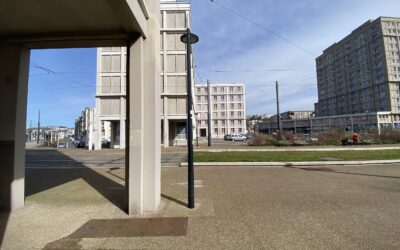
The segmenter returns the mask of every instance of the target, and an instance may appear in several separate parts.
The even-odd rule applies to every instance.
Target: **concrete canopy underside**
[[[66,1],[40,0],[33,1],[29,0],[2,0],[0,3],[0,40],[8,42],[23,42],[28,44],[32,48],[73,47],[95,47],[98,45],[91,43],[74,43],[71,41],[82,40],[96,40],[92,38],[99,38],[106,41],[99,41],[100,46],[108,40],[114,40],[109,43],[115,46],[122,44],[122,40],[125,40],[134,34],[146,35],[147,25],[146,17],[144,13],[148,11],[144,4],[142,8],[138,0],[70,0]],[[71,40],[70,44],[64,43]]]
[[[160,138],[159,119],[160,115],[159,70],[159,0],[36,0],[1,0],[0,5],[0,63],[0,84],[3,90],[0,94],[0,106],[8,108],[0,108],[0,119],[5,122],[0,123],[0,155],[4,156],[0,160],[0,210],[14,210],[24,206],[25,164],[25,154],[24,149],[25,137],[27,86],[28,82],[30,49],[98,47],[105,46],[127,46],[129,62],[127,72],[127,121],[137,121],[128,125],[126,157],[127,161],[126,173],[127,209],[130,215],[139,215],[146,211],[153,211],[159,208],[160,196]],[[144,116],[145,113],[153,115]]]

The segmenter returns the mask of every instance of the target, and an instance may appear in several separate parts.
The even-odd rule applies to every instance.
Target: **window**
[[[225,112],[221,112],[221,117],[224,118],[225,118]]]
[[[231,133],[235,133],[235,129],[233,128],[231,128]]]
[[[217,109],[217,104],[214,104],[214,109]]]
[[[217,93],[217,87],[214,87],[213,90],[214,93]]]
[[[185,139],[186,137],[186,123],[179,122],[178,124],[177,122],[176,129],[176,134],[178,139]]]
[[[241,91],[241,87],[237,87],[237,91],[240,92]]]
[[[181,34],[171,34],[167,33],[166,36],[167,43],[165,44],[167,45],[166,48],[168,50],[185,50],[186,48],[185,44],[184,43],[180,41],[180,38]]]
[[[240,109],[242,108],[242,104],[240,102],[238,105],[239,110]]]
[[[212,113],[214,114],[214,118],[217,118],[218,117],[218,113],[216,112]]]
[[[225,109],[225,104],[221,104],[221,109]]]
[[[234,126],[234,120],[230,120],[231,125]]]
[[[238,131],[240,133],[242,133],[242,128],[239,128]]]
[[[238,117],[241,117],[242,116],[242,112],[239,111],[238,113]]]
[[[231,94],[233,91],[233,87],[230,87],[229,90]]]
[[[225,134],[225,128],[222,128],[221,131],[222,134]]]
[[[232,102],[230,105],[231,110],[232,109],[234,109],[234,104]]]
[[[221,96],[221,101],[225,101],[225,96]]]
[[[230,97],[230,101],[234,101],[234,96],[232,94]]]
[[[214,100],[216,103],[217,100],[217,96],[214,96]]]
[[[181,11],[180,12],[176,11],[172,12],[167,12],[166,15],[166,23],[168,28],[185,28],[186,26],[186,17],[185,12]]]
[[[222,125],[225,126],[225,120],[222,120]]]
[[[218,120],[214,120],[214,125],[218,125]]]
[[[199,101],[201,101],[201,96],[197,96],[197,101],[201,102]]]
[[[217,134],[218,134],[218,129],[214,129],[214,133]]]
[[[234,113],[233,110],[230,114],[231,117],[234,117]]]

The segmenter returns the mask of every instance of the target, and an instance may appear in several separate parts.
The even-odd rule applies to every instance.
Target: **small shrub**
[[[254,134],[254,136],[248,141],[248,145],[253,146],[274,146],[277,144],[277,140],[273,137],[268,135],[260,134]]]
[[[343,140],[349,137],[344,128],[338,127],[334,127],[330,129],[330,130],[320,134],[317,136],[318,140],[319,141],[312,141],[311,143],[314,145],[342,145],[342,140]]]
[[[368,138],[370,140],[376,143],[385,144],[395,144],[400,143],[400,132],[399,130],[385,129],[381,129],[380,132],[380,134],[376,128],[369,133],[365,135],[364,136]]]

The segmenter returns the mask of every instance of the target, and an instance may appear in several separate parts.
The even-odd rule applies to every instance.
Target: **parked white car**
[[[243,135],[239,134],[232,134],[231,136],[231,140],[234,141],[246,141],[247,139],[247,137]]]

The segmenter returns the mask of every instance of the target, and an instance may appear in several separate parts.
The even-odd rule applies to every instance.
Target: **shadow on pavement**
[[[182,201],[167,195],[163,194],[161,194],[161,198],[162,197],[166,199],[176,203],[183,206],[187,207],[188,205],[188,204]]]
[[[7,224],[10,213],[8,212],[0,212],[0,250],[1,248],[1,247]]]
[[[298,167],[286,165],[285,167],[289,168],[305,170],[305,171],[309,171],[322,172],[339,174],[354,175],[361,176],[376,177],[385,178],[400,179],[400,177],[398,176],[389,176],[379,175],[367,174],[350,172],[336,171],[332,169],[325,167],[312,167],[308,168]]]
[[[78,179],[82,179],[108,200],[121,210],[126,211],[125,198],[125,190],[123,185],[104,176],[95,170],[88,167],[82,163],[75,160],[57,150],[45,150],[26,150],[26,156],[25,197],[53,188]],[[111,168],[109,171],[115,170],[117,168]]]

